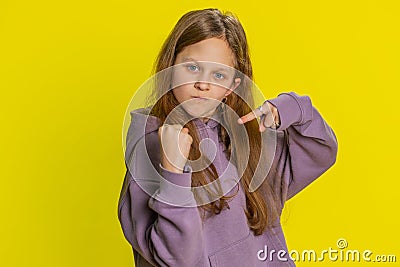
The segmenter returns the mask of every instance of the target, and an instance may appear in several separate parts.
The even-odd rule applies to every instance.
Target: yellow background
[[[1,187],[0,266],[133,266],[131,248],[123,236],[117,217],[117,203],[125,170],[122,148],[122,124],[126,108],[134,92],[149,76],[152,64],[163,41],[181,15],[192,9],[214,7],[235,12],[244,26],[248,36],[257,84],[268,98],[275,97],[279,92],[292,91],[310,95],[314,104],[337,133],[339,144],[339,155],[336,165],[287,204],[282,222],[290,250],[337,248],[336,241],[344,237],[349,244],[348,249],[370,250],[375,254],[396,254],[400,262],[399,207],[399,111],[399,6],[397,1],[372,0],[352,1],[163,1],[2,1],[0,5],[1,169]],[[331,263],[327,261],[320,263],[299,263],[298,266],[347,265],[339,262]],[[374,266],[398,264],[369,264]]]

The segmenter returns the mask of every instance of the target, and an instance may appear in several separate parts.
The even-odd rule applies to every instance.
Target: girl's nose
[[[208,90],[209,88],[209,84],[205,82],[196,82],[194,86],[196,86],[194,87],[200,90]]]

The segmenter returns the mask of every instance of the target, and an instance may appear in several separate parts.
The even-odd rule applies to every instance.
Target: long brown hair
[[[252,68],[246,36],[243,28],[236,15],[230,12],[222,12],[217,9],[210,8],[206,9],[190,11],[181,17],[163,44],[155,63],[152,73],[158,73],[174,65],[177,54],[182,51],[185,47],[209,38],[215,37],[226,41],[235,55],[235,69],[247,76],[249,81],[253,80]],[[246,196],[246,207],[245,211],[250,229],[257,235],[262,234],[266,227],[271,226],[278,217],[278,199],[267,179],[255,192],[249,192],[249,185],[257,166],[261,152],[261,136],[257,120],[248,121],[244,126],[247,132],[250,151],[248,160],[242,158],[244,148],[240,141],[241,139],[238,132],[234,130],[237,125],[236,119],[231,118],[225,113],[224,118],[226,125],[232,129],[231,139],[224,127],[220,127],[220,136],[226,147],[225,151],[228,158],[232,155],[232,159],[238,170],[243,175],[240,180]],[[254,102],[249,82],[242,78],[242,83],[227,98],[225,103],[241,117],[252,111]],[[158,99],[149,114],[158,117],[163,124],[169,113],[179,104],[171,90],[167,91],[156,85],[153,94]],[[214,164],[210,164],[203,172],[192,172],[192,187],[207,185],[206,174],[213,181],[218,179],[218,174]],[[223,196],[217,200],[201,206],[204,211],[209,211],[212,215],[220,213],[228,205],[227,201],[236,195]],[[192,147],[188,159],[193,160],[198,159],[201,154],[199,148],[199,137],[194,123],[190,121],[186,125],[193,139]]]

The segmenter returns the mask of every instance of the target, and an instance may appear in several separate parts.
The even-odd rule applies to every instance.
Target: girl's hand
[[[257,108],[253,111],[245,115],[238,119],[238,123],[241,124],[245,123],[254,119],[258,117],[260,117],[260,126],[259,128],[260,132],[264,132],[266,128],[270,127],[271,128],[275,129],[279,127],[280,123],[280,119],[278,111],[276,107],[271,104],[267,101],[265,101],[261,106]]]
[[[174,172],[179,173],[183,173],[183,169],[187,161],[193,139],[189,134],[188,128],[184,128],[180,130],[182,126],[178,124],[170,125],[165,124],[158,129],[158,135],[160,143],[161,159],[161,165],[168,170]]]

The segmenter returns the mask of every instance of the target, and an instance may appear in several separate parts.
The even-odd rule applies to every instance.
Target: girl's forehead
[[[210,39],[203,40],[194,44],[187,46],[177,55],[176,59],[176,63],[181,63],[189,61],[207,61],[214,62],[226,65],[234,68],[234,63],[235,57],[233,52],[226,41],[218,38],[208,38]]]

